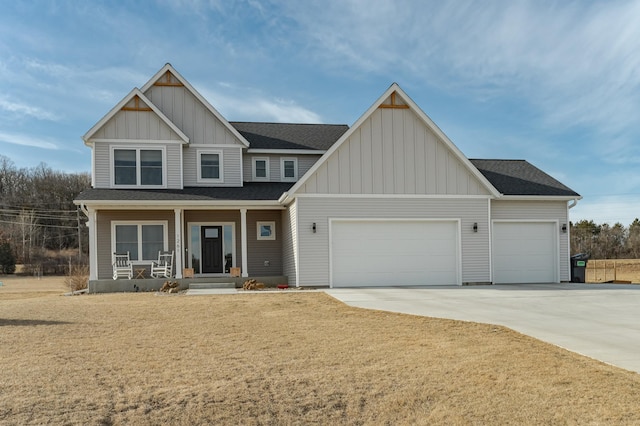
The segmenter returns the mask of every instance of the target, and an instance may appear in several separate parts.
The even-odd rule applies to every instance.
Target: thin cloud
[[[0,98],[0,109],[5,111],[18,118],[26,116],[32,117],[40,120],[55,121],[59,120],[59,117],[55,114],[38,107],[19,102],[14,102],[6,98]]]
[[[52,150],[58,150],[59,148],[58,144],[49,140],[42,138],[38,138],[28,135],[12,133],[0,132],[0,142],[43,149]]]
[[[273,100],[251,94],[238,94],[238,88],[235,88],[235,95],[226,95],[222,93],[213,91],[207,89],[199,90],[206,99],[226,118],[232,121],[250,120],[251,121],[269,121],[293,123],[322,123],[320,115],[296,104],[294,101],[282,99],[275,99]]]

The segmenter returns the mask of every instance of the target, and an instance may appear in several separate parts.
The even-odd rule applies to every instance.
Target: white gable
[[[192,144],[240,145],[247,148],[249,144],[243,136],[203,97],[168,63],[142,87],[142,91],[159,109],[189,137]]]
[[[394,84],[318,162],[303,179],[289,191],[289,195],[305,193],[330,194],[398,194],[479,196],[497,195],[497,191],[426,115]]]

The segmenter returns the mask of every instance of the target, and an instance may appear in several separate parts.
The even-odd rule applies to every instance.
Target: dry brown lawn
[[[62,296],[63,284],[0,279],[0,363],[0,424],[448,424],[640,424],[640,376],[561,349],[499,326],[411,316],[347,307],[323,293],[297,292],[204,296],[125,294]]]

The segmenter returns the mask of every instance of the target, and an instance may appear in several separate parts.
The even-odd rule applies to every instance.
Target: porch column
[[[182,209],[174,209],[175,217],[175,279],[182,279],[183,265],[183,261],[182,238],[182,232],[183,228],[182,223]]]
[[[246,221],[247,209],[240,209],[241,219],[241,242],[242,262],[241,273],[242,277],[248,277],[248,266],[247,251],[248,253],[247,246],[247,219]]]
[[[89,280],[97,280],[98,276],[97,245],[97,215],[96,211],[92,208],[88,208],[87,213],[88,220],[86,224],[88,228],[89,244],[89,265],[90,269]]]

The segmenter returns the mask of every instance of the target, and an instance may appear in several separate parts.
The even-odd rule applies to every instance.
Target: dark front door
[[[222,226],[203,226],[201,229],[202,253],[202,273],[223,273],[223,247]]]

